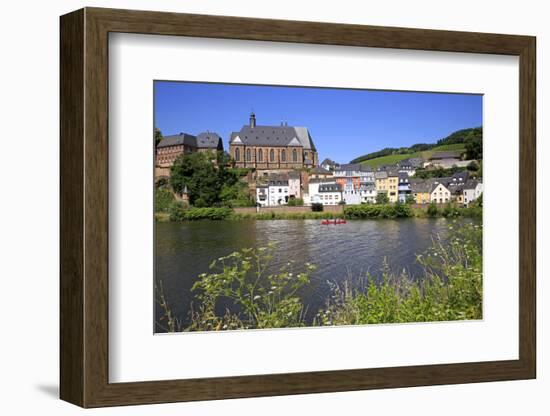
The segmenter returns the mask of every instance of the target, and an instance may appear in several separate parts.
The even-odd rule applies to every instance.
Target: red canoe
[[[346,224],[347,222],[346,220],[342,219],[338,219],[330,220],[326,219],[321,222],[322,225],[331,225]]]

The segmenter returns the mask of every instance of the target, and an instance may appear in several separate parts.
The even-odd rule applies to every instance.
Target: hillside
[[[458,130],[432,144],[424,143],[418,143],[409,147],[395,148],[385,148],[379,151],[360,156],[352,160],[350,163],[361,163],[373,167],[388,164],[394,164],[401,160],[413,157],[422,157],[425,159],[429,158],[435,151],[452,151],[467,152],[469,142],[471,147],[473,147],[472,143],[481,143],[482,137],[482,127],[471,128]]]

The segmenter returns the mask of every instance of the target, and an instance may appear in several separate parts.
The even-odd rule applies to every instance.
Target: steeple
[[[251,112],[250,117],[250,127],[253,128],[256,126],[256,118],[254,112]]]

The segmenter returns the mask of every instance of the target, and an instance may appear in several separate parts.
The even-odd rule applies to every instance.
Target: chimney
[[[256,126],[256,118],[254,113],[252,112],[250,115],[250,127],[253,128]]]

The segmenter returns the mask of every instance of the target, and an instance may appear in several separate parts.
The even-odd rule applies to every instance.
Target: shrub
[[[188,207],[186,205],[183,201],[180,201],[174,200],[170,205],[168,209],[169,217],[170,221],[182,221],[185,219],[186,213]]]
[[[198,310],[191,315],[192,321],[188,331],[258,328],[274,328],[304,326],[303,313],[304,307],[296,293],[301,287],[310,283],[310,274],[316,268],[306,262],[302,271],[294,272],[292,261],[274,273],[268,273],[266,269],[273,257],[274,245],[266,247],[244,249],[213,261],[210,266],[211,272],[199,275],[199,279],[191,289],[199,292],[198,299],[200,303]],[[216,314],[216,307],[221,301],[229,302],[232,306],[222,317]]]
[[[424,280],[414,281],[404,274],[400,275],[391,274],[387,265],[383,266],[381,283],[372,276],[368,275],[357,283],[348,280],[341,284],[331,284],[331,293],[326,308],[317,314],[316,325],[344,325],[409,322],[446,321],[482,318],[482,230],[480,226],[471,224],[462,224],[451,233],[450,242],[445,245],[438,241],[423,255],[418,255],[417,260],[424,268]]]
[[[319,212],[323,211],[323,204],[321,203],[312,203],[311,206],[311,210],[314,212]]]
[[[304,202],[302,198],[290,198],[288,202],[288,206],[303,206]]]
[[[454,217],[456,217],[460,215],[460,212],[458,208],[452,204],[451,203],[447,203],[444,208],[443,211],[442,215],[447,218]]]
[[[211,220],[219,220],[228,219],[232,215],[233,211],[231,208],[225,207],[214,207],[196,208],[197,207],[186,210],[185,217],[186,220],[202,220],[206,219]]]
[[[376,204],[382,205],[390,203],[389,202],[389,198],[386,192],[379,192],[376,197]]]
[[[155,212],[168,212],[171,205],[175,199],[172,193],[169,189],[165,188],[156,188],[155,191]]]
[[[350,219],[364,219],[383,218],[383,219],[413,217],[413,212],[409,205],[398,203],[394,205],[387,204],[382,206],[378,204],[374,205],[367,204],[348,206],[344,208],[344,217]]]
[[[427,216],[430,217],[436,217],[439,213],[439,211],[435,202],[431,202],[427,210]]]
[[[413,204],[417,201],[415,201],[415,197],[411,194],[409,194],[406,196],[405,203],[409,204]]]

